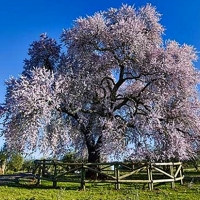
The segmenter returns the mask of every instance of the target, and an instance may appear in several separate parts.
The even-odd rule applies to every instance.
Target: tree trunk
[[[93,146],[91,141],[86,141],[88,152],[88,163],[100,163],[100,153],[102,142],[101,138],[103,137],[100,136],[97,141]],[[93,171],[88,170],[86,174],[86,178],[93,179],[97,179],[98,175],[99,174]],[[99,166],[95,164],[94,165],[90,165],[89,167],[94,169],[96,170],[100,170]]]
[[[100,149],[95,146],[97,145],[88,147],[88,163],[99,163],[100,161]]]
[[[4,174],[5,172],[6,164],[6,160],[1,160],[0,163],[0,174]]]
[[[94,146],[88,146],[88,163],[99,163],[100,161],[100,149],[96,149],[96,145]],[[86,178],[94,180],[97,179],[98,173],[94,172],[95,171],[88,170],[86,173]],[[95,165],[90,165],[89,168],[92,168],[96,170],[100,170],[99,169],[98,165],[94,164]]]

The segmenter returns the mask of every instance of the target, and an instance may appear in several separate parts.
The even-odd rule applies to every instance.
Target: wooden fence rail
[[[56,187],[58,182],[69,182],[80,183],[81,189],[85,190],[86,183],[99,183],[97,182],[106,183],[112,183],[115,185],[115,189],[120,189],[120,183],[141,183],[148,184],[150,190],[153,190],[154,184],[157,183],[170,182],[173,189],[175,186],[175,182],[179,180],[182,185],[184,176],[182,170],[182,162],[171,163],[133,163],[115,162],[105,163],[66,163],[61,161],[55,160],[35,160],[35,167],[33,172],[37,178],[37,184],[41,184],[41,180],[47,180],[53,182],[53,187]]]

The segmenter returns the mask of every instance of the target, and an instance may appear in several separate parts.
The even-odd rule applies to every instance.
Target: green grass
[[[113,184],[87,184],[86,191],[79,191],[79,184],[65,183],[58,183],[58,188],[54,189],[51,187],[51,183],[47,182],[42,182],[42,185],[37,187],[29,183],[22,182],[18,185],[9,183],[8,185],[4,185],[0,186],[0,199],[3,200],[200,200],[200,182],[195,182],[191,185],[188,183],[184,183],[183,187],[177,183],[175,189],[171,189],[170,184],[166,184],[155,187],[153,192],[148,190],[147,185],[144,190],[142,185],[137,184],[133,184],[121,185],[121,190],[115,190]]]

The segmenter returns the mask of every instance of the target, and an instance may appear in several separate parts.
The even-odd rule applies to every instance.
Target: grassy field
[[[121,190],[114,190],[114,184],[102,183],[86,183],[86,191],[79,190],[79,184],[71,183],[64,183],[58,182],[58,186],[55,190],[52,186],[52,182],[42,181],[42,185],[36,187],[35,182],[27,181],[28,179],[22,180],[18,183],[10,182],[0,182],[0,200],[200,200],[200,172],[197,172],[193,169],[187,169],[184,174],[185,174],[184,184],[180,185],[177,181],[173,190],[170,183],[159,185],[154,184],[154,190],[149,192],[148,185],[138,184],[121,184]]]
[[[121,185],[121,190],[115,190],[114,185],[108,184],[87,184],[86,191],[81,191],[78,189],[79,185],[78,184],[60,183],[58,184],[58,188],[54,189],[51,187],[51,183],[43,182],[41,186],[36,186],[30,183],[26,183],[22,182],[19,184],[10,183],[6,185],[0,185],[0,199],[3,200],[69,200],[130,200],[200,200],[200,183],[194,177],[192,185],[189,180],[189,182],[185,182],[182,186],[176,183],[176,189],[171,189],[170,184],[160,185],[154,188],[154,191],[149,191],[147,186],[143,189],[143,185],[135,184]]]

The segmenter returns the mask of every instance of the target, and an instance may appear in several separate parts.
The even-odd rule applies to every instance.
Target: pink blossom
[[[40,41],[34,43],[29,53],[31,57],[30,61],[25,69],[25,73],[19,78],[12,78],[6,82],[7,86],[6,102],[2,105],[0,113],[5,116],[3,133],[10,148],[17,148],[22,151],[35,150],[39,147],[41,151],[61,154],[72,149],[82,155],[87,150],[90,162],[99,161],[99,157],[114,156],[118,159],[125,156],[130,159],[167,160],[172,159],[187,159],[196,154],[200,141],[200,105],[197,87],[199,83],[199,72],[194,66],[197,57],[195,48],[185,44],[181,45],[174,41],[164,42],[162,36],[164,29],[160,22],[160,14],[150,4],[138,10],[130,6],[124,5],[118,9],[112,8],[103,12],[98,12],[93,15],[82,18],[78,18],[70,29],[64,30],[61,37],[63,43],[67,48],[61,56],[59,52],[60,48],[55,41],[50,39],[46,35],[42,35]],[[45,66],[33,65],[36,61],[34,55],[38,58],[43,58],[43,52],[56,56],[51,58],[51,69]]]

